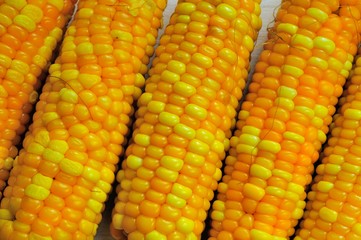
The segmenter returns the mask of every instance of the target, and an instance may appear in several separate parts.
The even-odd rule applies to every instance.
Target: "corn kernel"
[[[164,111],[159,114],[159,122],[167,126],[172,126],[170,127],[177,125],[179,122],[180,121],[179,116],[176,115],[168,112],[167,112]]]
[[[294,141],[300,144],[303,144],[305,142],[305,138],[303,136],[293,132],[287,131],[283,133],[283,137],[288,140]]]
[[[328,14],[321,10],[321,9],[313,7],[306,9],[307,16],[308,15],[314,18],[320,22],[320,23],[324,23],[328,18]]]
[[[64,154],[68,151],[69,147],[67,142],[63,140],[51,140],[48,145],[49,148],[55,151],[57,151],[63,154]]]
[[[260,178],[265,180],[272,176],[272,171],[258,164],[252,164],[250,170],[250,172],[251,176]]]
[[[331,54],[335,49],[335,43],[331,40],[327,38],[319,36],[318,36],[313,39],[314,45],[314,47],[324,50],[327,54]]]
[[[278,153],[281,149],[280,143],[269,140],[261,140],[259,144],[258,145],[258,149],[268,151],[272,153]]]
[[[146,234],[145,239],[146,240],[167,240],[167,236],[166,236],[155,230],[152,231]]]
[[[176,223],[176,229],[180,232],[187,234],[192,232],[194,228],[194,221],[185,217],[180,217]]]
[[[189,142],[188,149],[188,150],[194,153],[201,155],[201,156],[204,155],[208,154],[210,148],[207,144],[203,142],[198,140],[199,139],[193,139]]]
[[[52,185],[53,179],[49,177],[45,176],[40,173],[35,174],[32,178],[32,183],[40,186],[45,188],[46,189],[50,189],[51,185]]]
[[[322,207],[319,211],[319,215],[321,219],[327,222],[328,222],[332,223],[337,221],[338,212],[337,214],[337,212],[326,207]]]
[[[180,171],[182,169],[183,165],[183,160],[175,157],[164,155],[160,160],[160,164],[164,167],[170,170],[175,171]]]
[[[145,134],[141,134],[139,133],[135,135],[134,140],[135,143],[141,146],[145,146],[145,147],[149,145],[150,143],[150,136]]]
[[[34,184],[29,184],[25,189],[24,194],[25,192],[25,195],[37,200],[44,200],[49,196],[50,192],[51,191],[41,186]]]
[[[265,195],[265,191],[264,189],[260,187],[250,183],[246,183],[243,188],[243,193],[245,197],[252,199],[256,201],[260,201],[264,196]]]
[[[192,189],[189,188],[178,183],[174,183],[172,187],[171,193],[179,197],[187,200],[187,199],[191,197],[192,193]]]
[[[42,20],[43,16],[43,10],[38,7],[32,4],[28,4],[21,10],[21,14],[22,14],[30,18],[31,19],[36,23],[38,23]]]
[[[298,29],[298,26],[295,25],[290,23],[279,23],[277,26],[277,32],[284,32],[288,33],[292,35],[296,34]]]
[[[186,65],[182,62],[176,60],[172,60],[168,62],[167,67],[168,70],[177,74],[181,75],[186,72]]]
[[[131,169],[135,170],[142,166],[143,160],[143,159],[134,155],[129,155],[126,160],[127,166]]]
[[[72,176],[79,176],[82,174],[83,170],[83,165],[77,162],[71,160],[67,158],[63,158],[61,162],[60,160],[59,166],[61,170],[68,174]]]
[[[171,193],[169,193],[168,195],[167,193],[166,202],[167,204],[175,208],[181,209],[182,208],[186,205],[186,200],[175,195]]]
[[[180,81],[180,75],[176,73],[172,72],[168,70],[164,70],[166,71],[163,71],[160,77],[161,80],[165,82],[174,84],[175,83],[179,81]]]
[[[308,49],[312,49],[314,45],[314,43],[312,39],[311,38],[301,34],[296,34],[292,36],[291,43],[294,46],[300,45]]]
[[[180,136],[190,140],[194,139],[196,135],[196,131],[193,128],[189,127],[188,126],[181,123],[179,123],[174,126],[174,132]]]
[[[185,97],[190,97],[196,93],[196,88],[193,86],[187,83],[180,81],[178,82],[176,82],[173,87],[174,92],[179,95]]]
[[[223,18],[231,21],[231,20],[235,19],[237,15],[237,11],[230,5],[225,3],[222,3],[218,5],[216,9],[216,13]]]
[[[195,104],[188,104],[185,108],[185,112],[190,116],[199,120],[203,120],[206,119],[207,115],[207,110]]]

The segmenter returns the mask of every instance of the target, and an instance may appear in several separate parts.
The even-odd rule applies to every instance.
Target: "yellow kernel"
[[[308,58],[308,64],[316,67],[322,70],[326,70],[328,67],[328,62],[325,60],[321,58],[317,57],[313,57],[315,56]]]
[[[260,178],[265,180],[272,176],[272,171],[266,168],[265,167],[258,164],[252,164],[250,170],[250,172],[251,176]]]
[[[302,195],[304,192],[304,187],[301,185],[291,182],[289,182],[287,189],[287,191],[295,193],[299,195]]]
[[[337,214],[337,212],[326,207],[322,207],[319,211],[319,215],[321,219],[327,222],[328,222],[332,223],[337,221],[338,212]]]
[[[174,126],[179,123],[180,119],[179,120],[179,116],[176,115],[168,112],[167,112],[164,111],[159,114],[159,122],[167,126]]]
[[[103,208],[103,204],[93,199],[89,199],[87,205],[92,211],[98,214],[101,213],[101,212]]]
[[[35,31],[36,27],[36,24],[32,19],[25,15],[21,14],[20,14],[16,16],[15,17],[13,20],[15,24],[19,26],[24,28],[30,32],[31,32]]]
[[[29,235],[28,239],[31,240],[52,240],[52,237],[45,236],[38,234],[34,232],[30,232]]]
[[[258,149],[267,151],[273,153],[278,153],[281,149],[280,143],[269,140],[261,140],[258,145]]]
[[[10,68],[11,65],[13,60],[7,56],[2,54],[0,54],[0,66],[3,66],[5,68]]]
[[[315,114],[313,109],[311,109],[305,106],[295,106],[294,110],[299,112],[303,114],[311,119],[313,118]]]
[[[65,88],[62,88],[59,93],[60,97],[60,99],[66,102],[74,104],[78,103],[78,97],[77,93],[73,90]]]
[[[113,52],[113,46],[110,44],[94,44],[93,47],[93,51],[95,55],[110,54],[114,53]]]
[[[193,128],[189,127],[188,126],[181,123],[179,123],[174,126],[174,132],[180,136],[190,140],[194,139],[196,135],[196,131]]]
[[[283,133],[283,137],[288,140],[294,141],[300,144],[303,144],[305,142],[305,138],[303,136],[296,133],[289,131],[287,131]]]
[[[164,70],[161,74],[160,79],[165,82],[172,83],[174,83],[180,81],[180,75],[176,73],[172,72],[168,70]]]
[[[48,0],[48,3],[53,5],[54,6],[61,12],[63,10],[64,6],[64,1],[60,0]]]
[[[274,102],[277,107],[280,107],[288,111],[292,111],[294,108],[294,103],[291,99],[282,97],[277,97]]]
[[[168,195],[167,193],[166,202],[167,204],[175,208],[183,208],[186,204],[186,200],[175,195],[171,193],[169,193]]]
[[[82,176],[86,179],[90,181],[95,183],[100,180],[100,171],[97,170],[87,166],[86,165],[83,169]]]
[[[82,73],[78,75],[78,80],[84,88],[89,89],[97,84],[101,82],[101,77],[96,75],[90,74],[86,74]]]
[[[330,182],[325,181],[321,181],[317,183],[317,189],[321,192],[325,192],[325,193],[330,191],[333,188],[334,184]]]
[[[297,208],[291,213],[291,217],[294,219],[300,219],[303,215],[303,209]]]
[[[175,157],[164,155],[160,160],[160,164],[164,167],[170,170],[175,171],[180,171],[182,169],[183,165],[183,160]]]
[[[114,39],[127,42],[132,43],[133,41],[133,35],[129,32],[124,31],[120,30],[112,30],[111,29],[110,34],[112,37]]]
[[[251,183],[246,183],[243,188],[243,193],[245,197],[252,199],[256,201],[260,201],[264,196],[265,194],[265,190],[262,188]]]
[[[56,151],[61,152],[59,153],[65,154],[65,153],[69,148],[68,143],[66,141],[62,140],[51,140],[49,143],[48,147],[53,150]]]
[[[347,108],[344,112],[343,114],[345,118],[353,120],[361,120],[361,110],[351,108]]]
[[[202,167],[204,165],[205,161],[205,157],[191,152],[187,152],[187,153],[184,159],[184,162],[192,166],[198,167]]]
[[[293,176],[292,174],[286,171],[285,171],[278,169],[273,169],[272,171],[272,175],[278,177],[285,179],[287,181],[291,181]]]
[[[44,159],[45,160],[50,161],[57,164],[61,162],[60,161],[64,158],[64,155],[61,153],[48,148],[45,148],[42,154],[42,155]]]
[[[267,186],[265,190],[266,193],[270,195],[275,196],[280,198],[284,198],[286,191],[283,189],[278,187],[272,186]]]
[[[236,147],[237,154],[238,153],[243,153],[252,155],[256,155],[258,152],[258,148],[255,146],[253,146],[245,144],[238,144]]]
[[[279,97],[281,97],[289,99],[294,99],[295,96],[297,96],[297,91],[296,89],[285,86],[281,86],[277,89],[277,93]]]
[[[242,131],[243,133],[247,133],[251,135],[258,136],[259,136],[259,135],[261,131],[259,128],[252,126],[250,126],[246,125],[242,127]]]
[[[343,68],[343,63],[337,59],[333,57],[329,57],[328,60],[328,64],[329,68],[337,72],[340,72]]]
[[[175,60],[170,60],[167,65],[167,69],[170,71],[178,74],[181,75],[186,72],[186,65],[182,62]]]
[[[211,146],[211,150],[218,154],[223,154],[227,146],[228,145],[224,144],[221,142],[217,140],[215,140]]]
[[[79,176],[82,174],[83,170],[83,165],[77,162],[71,160],[67,158],[63,158],[63,159],[59,164],[60,169],[66,173],[72,176]]]
[[[224,219],[224,212],[222,211],[217,210],[213,210],[211,213],[211,216],[212,220],[219,221],[223,221]]]
[[[185,217],[181,217],[177,220],[176,225],[176,229],[180,232],[184,233],[185,234],[191,233],[193,230],[195,225],[193,220],[190,219]]]
[[[300,68],[285,64],[285,65],[282,66],[282,72],[285,74],[291,75],[292,76],[298,78],[302,75],[303,75],[304,71],[301,69]]]
[[[256,147],[259,142],[260,142],[260,138],[257,136],[252,135],[247,133],[243,133],[239,136],[238,141],[238,143],[245,144],[251,146]]]
[[[25,0],[15,0],[17,1],[11,0],[5,0],[5,3],[11,6],[20,11],[23,8],[27,5],[27,1]]]
[[[217,15],[221,16],[221,17],[231,21],[237,17],[237,11],[232,6],[225,3],[222,3],[217,6],[216,11]]]
[[[326,164],[325,165],[325,170],[324,168],[325,173],[333,175],[336,175],[340,170],[341,172],[341,166],[334,164],[328,163]]]
[[[198,66],[206,69],[212,67],[213,63],[213,60],[209,57],[197,52],[198,53],[193,54],[191,58],[191,61]]]
[[[79,44],[78,44],[75,51],[76,51],[76,54],[80,56],[83,55],[93,54],[94,53],[93,44],[90,42],[83,42]]]
[[[143,159],[134,155],[129,155],[126,160],[127,166],[132,169],[135,170],[142,166],[143,160]]]
[[[252,230],[251,228],[250,235],[250,239],[253,240],[269,240],[274,239],[271,235],[266,232],[253,228]]]
[[[153,113],[159,113],[163,112],[166,104],[162,102],[153,100],[149,102],[147,106],[148,107],[148,111],[152,112]],[[143,93],[142,97],[144,95]]]
[[[306,10],[306,14],[314,18],[320,22],[320,23],[324,23],[328,18],[328,14],[321,10],[322,9],[311,7]]]
[[[5,76],[6,79],[14,82],[20,85],[24,82],[24,75],[19,72],[12,69],[8,69]]]
[[[186,2],[182,2],[178,4],[177,5],[177,6],[175,10],[176,13],[180,15],[189,15],[196,10],[196,5],[194,3]]]
[[[135,135],[134,140],[135,143],[141,146],[145,146],[145,147],[149,145],[150,143],[150,136],[145,134],[141,134],[139,133]]]
[[[308,49],[312,49],[314,45],[314,43],[312,39],[311,38],[301,34],[296,34],[292,36],[291,40],[291,44],[296,47],[298,45],[300,45]]]
[[[199,139],[193,139],[189,142],[188,149],[188,150],[194,153],[205,156],[209,152],[210,148],[207,144],[203,142],[198,140]]]
[[[53,181],[53,178],[48,177],[41,174],[42,173],[39,173],[35,174],[32,178],[32,183],[40,186],[45,188],[46,189],[50,189],[51,186]]]
[[[29,65],[26,63],[22,61],[15,59],[13,61],[12,59],[11,65],[10,67],[14,70],[20,73],[25,75],[26,74],[30,71]]]
[[[50,136],[48,131],[44,130],[41,130],[37,132],[34,137],[35,142],[36,142],[45,147],[48,146],[48,145],[50,141]]]
[[[192,196],[192,189],[186,186],[184,186],[178,183],[174,183],[172,187],[171,193],[172,193],[177,196],[181,198],[186,199],[186,200]]]
[[[45,199],[49,196],[50,192],[51,191],[43,187],[32,183],[33,184],[30,184],[26,187],[24,192],[27,196],[37,200],[43,200]]]
[[[94,12],[93,9],[89,8],[87,8],[83,7],[85,8],[80,8],[77,12],[77,16],[79,19],[86,18],[91,18],[89,17],[93,16]]]
[[[30,18],[31,19],[36,23],[38,23],[42,20],[43,16],[43,10],[38,7],[32,4],[28,4],[21,10],[21,14],[22,14]]]
[[[0,209],[0,219],[3,220],[13,220],[13,215],[10,210],[6,209]]]
[[[203,120],[206,119],[207,115],[207,111],[206,109],[195,104],[191,104],[193,103],[189,104],[185,107],[185,112],[190,116],[199,120]]]
[[[161,166],[162,167],[157,168],[156,173],[157,176],[162,179],[169,182],[175,182],[177,180],[179,173],[174,171]]]
[[[187,98],[191,96],[196,93],[196,88],[193,86],[187,83],[180,81],[178,82],[176,82],[173,87],[174,92],[179,95]]]
[[[331,54],[335,49],[335,43],[331,40],[327,38],[319,36],[318,36],[313,39],[314,45],[314,47],[324,50],[327,54]]]
[[[214,142],[215,138],[215,136],[210,132],[204,129],[201,128],[196,131],[196,138],[209,145],[210,145]]]
[[[167,236],[166,236],[155,230],[154,230],[150,232],[145,235],[145,240],[167,240]]]
[[[322,118],[323,118],[327,117],[329,112],[328,108],[322,105],[316,104],[314,108],[315,117],[316,116]]]
[[[281,23],[277,25],[277,32],[283,32],[288,33],[292,35],[296,34],[298,29],[298,26],[295,25],[290,23]]]
[[[35,142],[31,142],[33,143],[30,143],[26,150],[27,150],[27,152],[35,154],[40,155],[42,154],[45,148],[40,144]]]

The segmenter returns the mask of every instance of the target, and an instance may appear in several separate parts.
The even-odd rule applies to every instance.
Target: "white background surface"
[[[271,26],[270,24],[273,22],[274,16],[282,0],[264,0],[261,4],[262,14],[261,12],[262,23],[263,21],[262,29],[260,30],[258,39],[254,50],[252,56],[251,66],[255,66],[254,65],[262,48],[264,42],[267,38],[267,28]],[[99,226],[97,236],[94,238],[97,240],[113,240],[109,233],[109,226],[111,219],[111,212],[110,214],[111,209],[107,209],[104,213],[102,222]],[[168,0],[168,5],[164,12],[163,27],[160,31],[159,37],[164,29],[168,24],[169,18],[173,12],[177,2],[176,0]]]

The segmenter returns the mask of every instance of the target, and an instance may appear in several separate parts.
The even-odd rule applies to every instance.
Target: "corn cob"
[[[49,69],[49,75],[44,86],[30,127],[23,142],[23,148],[16,159],[1,203],[0,218],[0,239],[62,239],[92,239],[96,233],[97,225],[101,220],[101,213],[114,179],[118,157],[123,151],[123,146],[130,122],[130,115],[134,112],[132,104],[140,95],[149,58],[152,54],[163,10],[166,4],[164,0],[154,1],[79,0],[78,9],[73,21],[67,30],[56,62]]]
[[[120,183],[117,188],[117,197],[113,213],[111,228],[114,238],[132,240],[139,239],[154,240],[177,239],[200,239],[207,213],[221,174],[220,168],[229,144],[228,139],[231,135],[231,129],[235,124],[236,111],[248,73],[249,59],[256,37],[261,26],[259,1],[192,1],[179,1],[161,40],[160,45],[156,50],[156,57],[149,72],[150,76],[146,81],[145,91],[138,101],[138,108],[131,142],[126,151],[126,157],[116,179]]]
[[[0,192],[4,189],[14,158],[18,153],[17,145],[21,142],[21,135],[25,132],[26,126],[30,118],[29,114],[32,110],[32,106],[38,98],[37,89],[39,85],[39,78],[47,69],[58,41],[62,38],[64,26],[70,18],[75,4],[75,0],[34,1],[18,0],[19,1],[7,0],[1,2],[0,9],[0,113],[1,117],[0,122]]]
[[[321,164],[316,167],[316,174],[311,189],[307,197],[308,199],[304,216],[296,235],[295,240],[307,239],[328,240],[352,240],[361,239],[360,210],[360,186],[358,182],[360,177],[360,163],[359,134],[360,128],[359,124],[361,115],[359,97],[360,75],[361,59],[359,55],[355,62],[355,66],[347,83],[347,87],[339,103],[338,113],[334,116],[333,122],[330,127],[331,131],[325,148],[321,155]],[[360,22],[360,7],[361,1],[343,3],[344,1],[339,2],[343,5],[340,11],[340,17],[353,21],[358,25]]]
[[[325,142],[329,124],[331,123],[337,101],[342,92],[345,79],[349,74],[359,38],[356,25],[348,18],[342,18],[335,14],[339,8],[339,1],[312,0],[308,1],[289,0],[283,2],[277,14],[275,24],[272,30],[256,65],[254,74],[245,99],[239,112],[236,131],[230,141],[230,147],[222,180],[219,184],[217,199],[212,205],[210,239],[274,240],[286,239],[294,234],[294,227],[302,216],[305,205],[305,187],[310,183],[313,170],[313,164],[318,158],[321,145]]]

